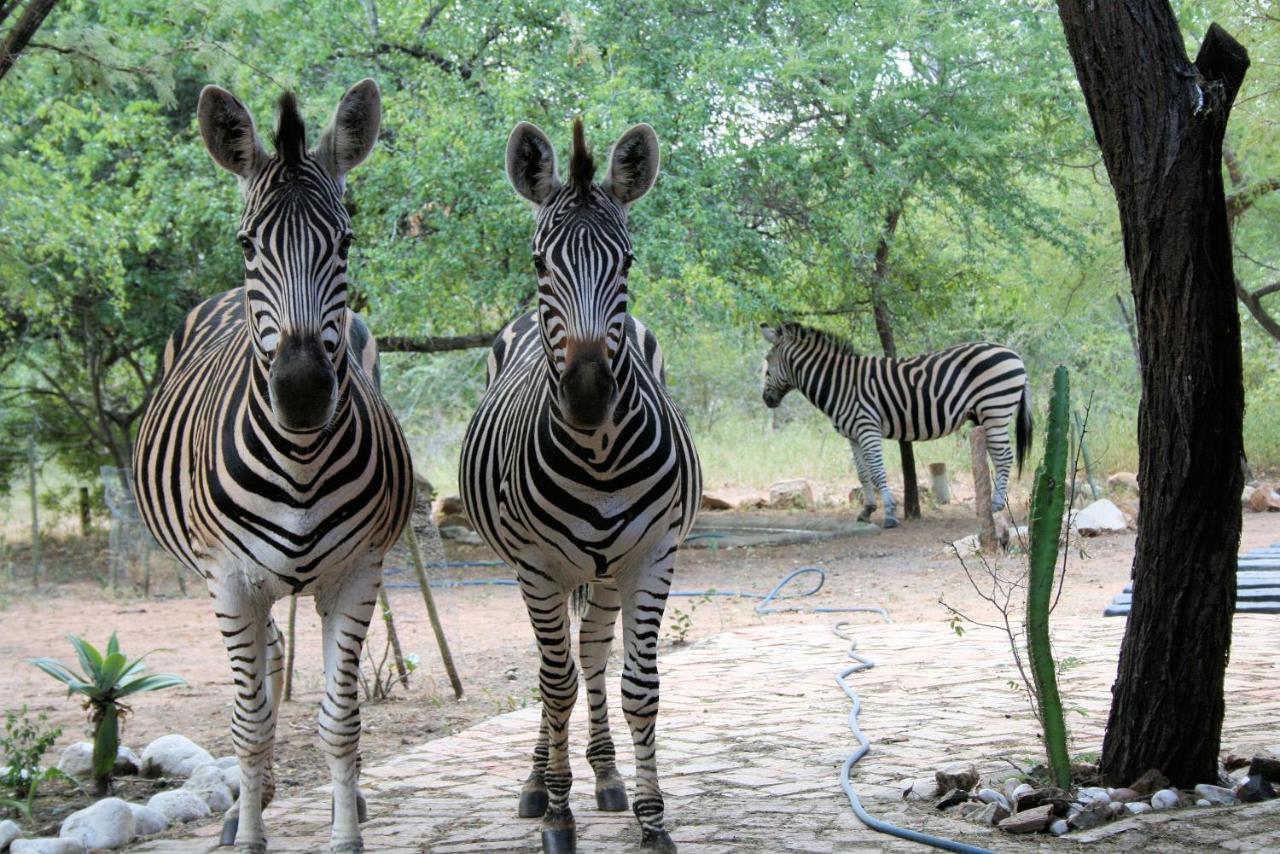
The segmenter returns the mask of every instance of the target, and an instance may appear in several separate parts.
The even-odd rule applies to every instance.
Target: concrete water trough
[[[755,512],[739,513],[724,511],[714,511],[701,513],[684,544],[684,548],[734,548],[750,546],[770,546],[789,545],[852,536],[879,534],[881,529],[874,524],[858,521],[854,515],[831,515],[808,513]]]

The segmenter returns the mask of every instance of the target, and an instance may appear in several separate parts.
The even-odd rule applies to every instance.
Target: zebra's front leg
[[[620,598],[616,586],[599,583],[590,585],[586,609],[582,616],[579,637],[581,665],[587,693],[590,734],[587,756],[595,776],[595,793],[597,808],[603,811],[620,812],[628,808],[625,785],[616,767],[615,746],[611,735],[605,685],[605,675],[613,643],[615,626],[620,608]]]
[[[546,734],[547,756],[544,777],[547,794],[547,806],[542,821],[542,846],[545,854],[572,854],[576,849],[576,827],[568,801],[572,778],[568,755],[568,725],[578,688],[578,675],[571,648],[566,593],[543,574],[521,571],[521,590],[534,631],[540,659],[539,686],[543,704],[543,728]]]
[[[224,823],[223,844],[234,842],[239,854],[260,854],[266,850],[265,828],[262,817],[265,793],[264,780],[268,778],[274,740],[278,699],[278,680],[271,677],[272,666],[268,647],[279,638],[270,616],[270,602],[266,595],[251,586],[237,570],[218,581],[216,572],[207,576],[216,616],[230,660],[236,691],[231,732],[239,764],[241,780],[237,817],[230,824],[230,842]]]
[[[875,490],[865,456],[857,440],[851,440],[850,443],[853,461],[859,477],[863,501],[863,510],[857,517],[858,522],[869,522],[877,507]]]
[[[1000,425],[984,425],[989,454],[995,466],[996,473],[992,501],[992,512],[1002,511],[1007,503],[1007,490],[1014,454],[1009,440],[1008,423]]]
[[[669,540],[655,552],[655,560],[642,570],[620,580],[622,596],[625,605],[622,609],[625,657],[622,678],[622,705],[632,736],[636,761],[636,788],[633,809],[642,829],[641,850],[668,854],[676,851],[676,846],[665,827],[664,802],[657,776],[655,733],[659,702],[659,675],[657,663],[657,647],[665,605],[672,578],[677,547],[674,540]]]
[[[359,825],[360,811],[358,785],[361,720],[358,690],[360,657],[381,582],[381,564],[375,564],[354,569],[315,590],[316,608],[321,618],[325,675],[325,696],[320,705],[319,720],[319,737],[332,777],[332,808],[331,851],[335,854],[361,854],[363,847]]]
[[[284,656],[283,641],[274,619],[268,615],[267,635],[268,639],[266,650],[267,688],[272,704],[272,717],[277,719],[281,696]],[[273,768],[273,755],[274,739],[266,751],[262,762],[261,807],[263,811],[272,802],[275,792]],[[235,845],[239,825],[240,809],[240,799],[238,798],[224,815],[224,821],[219,844],[225,846]]]

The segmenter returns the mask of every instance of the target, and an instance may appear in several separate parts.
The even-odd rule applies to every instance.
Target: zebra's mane
[[[574,122],[569,170],[569,184],[580,195],[586,194],[590,189],[594,180],[595,168],[594,159],[585,141],[582,118],[578,117]]]
[[[851,356],[858,355],[850,342],[837,334],[818,329],[793,322],[782,323],[781,330],[785,336],[789,336],[801,341],[817,341],[836,350],[841,353]]]
[[[306,130],[304,121],[301,115],[296,97],[293,93],[286,91],[280,99],[280,114],[273,140],[277,155],[283,160],[287,167],[294,168],[299,165],[306,153]]]

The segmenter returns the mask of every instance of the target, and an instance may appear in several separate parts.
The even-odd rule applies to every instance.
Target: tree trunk
[[[901,206],[894,206],[886,215],[884,225],[878,241],[871,287],[871,294],[875,326],[884,354],[890,358],[897,358],[896,345],[890,318],[883,292],[883,285],[886,280],[887,264],[891,241],[901,217]],[[900,441],[899,445],[904,486],[903,491],[904,519],[919,519],[921,514],[912,442]]]
[[[984,553],[995,554],[998,550],[999,544],[992,506],[992,483],[988,461],[988,449],[984,427],[976,426],[970,433],[971,463],[975,497],[974,501],[976,517],[978,525],[978,540],[980,548]]]
[[[19,56],[37,32],[46,17],[56,4],[57,0],[30,0],[23,12],[0,45],[0,78],[3,78],[16,62]]]
[[[1249,63],[1246,51],[1215,24],[1210,28],[1194,65],[1188,61],[1173,11],[1166,0],[1130,0],[1124,3],[1059,0],[1060,17],[1118,204],[1135,303],[1143,387],[1138,430],[1142,498],[1133,574],[1134,590],[1102,754],[1101,772],[1110,785],[1127,785],[1148,768],[1160,768],[1177,787],[1215,781],[1224,707],[1223,681],[1230,648],[1243,469],[1240,330],[1221,170],[1222,141],[1229,111]]]

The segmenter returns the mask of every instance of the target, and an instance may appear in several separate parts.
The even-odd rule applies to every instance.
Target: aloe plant
[[[1036,472],[1031,507],[1030,532],[1030,564],[1027,607],[1027,646],[1036,692],[1038,709],[1050,768],[1057,786],[1064,789],[1070,786],[1070,764],[1067,748],[1065,723],[1049,636],[1049,615],[1062,527],[1069,426],[1069,381],[1067,368],[1060,366],[1055,370],[1049,413],[1045,455]]]
[[[120,700],[132,695],[160,690],[186,684],[182,678],[172,674],[144,674],[143,656],[130,661],[120,650],[118,639],[113,631],[104,654],[83,638],[68,636],[77,654],[83,673],[77,673],[53,658],[35,658],[29,662],[66,686],[69,697],[78,694],[84,697],[83,705],[94,728],[93,778],[96,791],[100,795],[109,792],[112,770],[118,753],[120,728],[126,715],[132,710]]]

